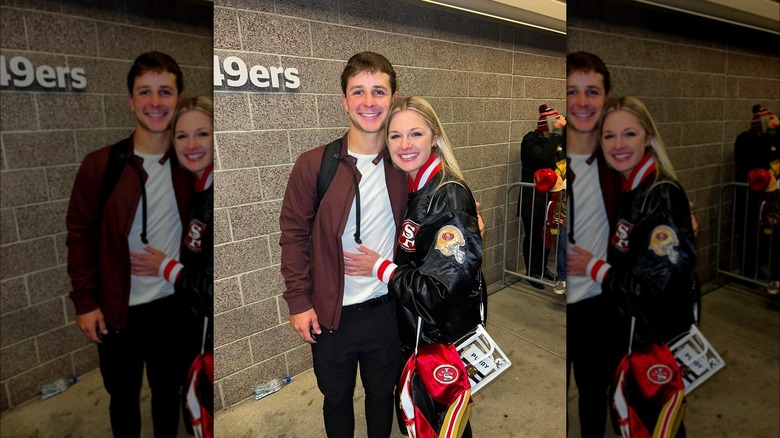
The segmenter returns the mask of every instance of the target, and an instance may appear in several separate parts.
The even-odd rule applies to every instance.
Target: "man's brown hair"
[[[391,95],[396,93],[396,73],[389,60],[380,54],[368,51],[364,51],[353,55],[348,61],[342,73],[341,80],[342,93],[346,96],[348,79],[360,73],[368,73],[372,74],[378,72],[386,73],[390,78]]]

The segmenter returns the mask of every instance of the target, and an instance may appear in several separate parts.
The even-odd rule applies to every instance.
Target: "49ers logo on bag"
[[[615,229],[615,232],[611,240],[612,245],[618,250],[622,252],[627,252],[629,248],[629,239],[631,232],[633,228],[633,225],[626,221],[622,219],[617,222]]]
[[[454,383],[457,379],[459,374],[457,369],[452,365],[448,364],[444,364],[435,368],[433,375],[434,379],[438,382],[442,384],[449,384]]]
[[[196,219],[192,219],[188,226],[187,233],[184,240],[185,245],[193,252],[201,252],[202,248],[202,237],[205,230],[207,226],[201,222]]]
[[[652,366],[647,370],[647,379],[653,383],[660,385],[663,385],[667,383],[671,380],[672,376],[672,372],[671,368],[665,365],[661,364],[656,365]]]
[[[404,250],[412,252],[415,250],[415,238],[417,233],[419,229],[419,225],[415,223],[410,220],[407,220],[402,224],[401,231],[399,234],[398,241],[399,244]]]

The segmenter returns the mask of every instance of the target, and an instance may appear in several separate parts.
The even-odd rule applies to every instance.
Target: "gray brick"
[[[24,15],[23,11],[4,7],[0,8],[0,37],[4,49],[27,49],[26,35],[24,27]]]
[[[231,241],[228,210],[226,209],[215,209],[214,228],[215,235],[214,236],[216,245],[222,244]]]
[[[240,307],[242,304],[242,296],[238,278],[237,276],[214,282],[214,313],[216,314]]]
[[[19,240],[16,221],[13,209],[2,209],[0,212],[0,243],[4,245],[6,244],[15,242]]]
[[[214,10],[214,49],[240,50],[241,46],[241,41],[239,36],[237,11],[233,9],[222,8],[215,5]],[[271,3],[271,9],[274,7]]]
[[[74,137],[71,131],[48,131],[46,132],[4,134],[3,138],[6,154],[6,166],[11,169],[46,166],[75,163],[75,152]]]
[[[68,294],[72,290],[70,279],[67,273],[66,266],[59,266],[54,268],[34,273],[28,276],[30,303],[34,305],[55,298],[61,297]]]
[[[152,34],[154,41],[156,47],[163,48],[165,52],[175,59],[180,64],[184,64],[212,68],[213,64],[213,51],[214,47],[212,35],[206,36],[195,36],[191,34],[184,34],[165,32],[153,32]],[[186,80],[188,76],[184,76]]]
[[[321,58],[339,60],[346,62],[352,55],[361,51],[366,48],[365,44],[367,31],[328,23],[316,22],[310,23],[313,43],[314,42],[312,49],[314,57]],[[335,79],[340,76],[340,74],[332,79]],[[385,52],[383,56],[388,56]]]
[[[241,340],[236,341],[215,349],[214,353],[215,363],[214,376],[215,380],[221,379],[229,375],[252,365],[252,357],[250,353],[249,342],[246,338]]]
[[[220,346],[248,336],[252,334],[280,324],[276,301],[272,299],[268,299],[216,315],[214,323],[214,332],[215,346]]]
[[[97,26],[95,22],[86,19],[43,13],[26,12],[25,17],[26,25],[29,42],[29,48],[36,51],[93,56],[97,55]],[[51,37],[56,34],[56,38]]]
[[[290,163],[290,151],[286,132],[282,130],[274,130],[272,131],[261,131],[239,132],[217,133],[221,170],[236,169]]]
[[[73,183],[79,166],[74,165],[72,166],[54,167],[46,169],[46,183],[49,189],[48,197],[52,200],[69,200],[71,194]]]
[[[53,359],[67,354],[86,346],[91,345],[91,343],[75,323],[61,327],[38,336],[37,340],[41,361],[46,362]]]
[[[39,363],[35,341],[31,339],[18,343],[8,347],[0,349],[0,379],[5,380],[28,369],[33,367]]]
[[[23,276],[0,282],[0,314],[4,314],[16,310],[23,308],[29,305],[29,301],[25,279]]]
[[[19,227],[20,239],[26,240],[66,231],[65,220],[68,205],[67,201],[52,202],[54,203],[41,204],[17,208],[16,213]]]
[[[253,129],[252,120],[248,117],[249,111],[249,103],[248,96],[242,94],[232,93],[223,93],[221,92],[214,95],[214,108],[215,114],[214,127],[215,131],[232,131],[241,130],[245,131]]]
[[[215,247],[214,259],[215,261],[215,280],[258,269],[269,265],[268,242],[268,238],[264,237],[260,237],[227,244]]]
[[[257,129],[301,128],[305,127],[316,126],[316,105],[314,96],[306,95],[278,94],[253,94],[249,96],[253,125]]]
[[[231,228],[235,239],[244,239],[260,235],[266,235],[278,231],[279,227],[279,218],[281,207],[281,202],[277,201],[273,201],[234,207],[230,209]]]
[[[249,337],[255,363],[256,362],[261,362],[277,355],[291,350],[304,344],[305,343],[292,328],[289,324],[284,324]]]
[[[277,295],[281,295],[285,290],[284,280],[281,274],[279,266],[272,266],[245,274],[241,276],[241,287],[246,304],[266,299]],[[270,240],[274,243],[274,238]]]
[[[300,56],[311,56],[310,35],[308,21],[245,11],[238,11],[239,25],[242,38],[242,45],[244,50],[254,52],[275,53]]]
[[[2,98],[0,98],[0,125],[2,125],[4,131],[29,130],[34,130],[39,128],[37,117],[32,116],[36,114],[35,103],[35,97],[33,94],[13,93],[2,93]]]
[[[92,128],[98,126],[103,126],[102,104],[100,96],[81,94],[46,94],[37,96],[37,104],[38,112],[41,123],[41,128],[48,129]]]
[[[259,170],[263,193],[263,200],[268,201],[276,200],[281,201],[283,198],[288,180],[293,166],[288,165],[286,166],[278,166],[263,168]]]
[[[298,69],[301,82],[301,86],[295,91],[298,93],[341,94],[340,76],[345,65],[344,61],[335,61],[315,60],[302,58],[282,57],[282,66],[285,68],[294,67]]]
[[[50,237],[43,238],[4,246],[0,249],[2,256],[2,262],[0,262],[0,278],[4,279],[50,267],[56,265],[56,254],[54,251],[54,240]]]
[[[215,174],[215,187],[216,193],[214,205],[218,208],[261,201],[262,195],[260,181],[257,169],[243,169],[245,170],[225,171],[220,171]]]
[[[53,329],[64,324],[64,312],[63,303],[61,299],[56,299],[40,304],[31,306],[27,308],[4,315],[0,323],[2,327],[2,332],[0,332],[0,345],[4,347],[39,334]]]

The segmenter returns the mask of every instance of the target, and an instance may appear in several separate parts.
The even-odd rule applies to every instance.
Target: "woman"
[[[475,200],[466,185],[441,122],[428,102],[420,97],[398,98],[390,108],[386,128],[388,149],[394,164],[409,175],[409,201],[404,222],[399,234],[394,262],[382,258],[372,250],[359,245],[359,253],[344,252],[346,275],[375,275],[388,285],[388,291],[399,303],[399,328],[403,364],[414,353],[417,345],[443,344],[450,345],[481,323],[480,307],[486,295],[481,279],[482,248]],[[442,409],[445,413],[449,406],[432,404],[433,408],[426,413],[436,433],[442,428]],[[451,436],[471,436],[470,426],[463,421],[459,432]],[[418,317],[422,324],[418,335]],[[465,371],[460,360],[456,359],[457,364]]]
[[[153,247],[145,247],[146,253],[131,252],[131,270],[133,275],[158,275],[175,284],[176,293],[191,310],[188,329],[193,335],[185,341],[187,354],[186,365],[190,370],[183,396],[186,401],[193,427],[202,431],[199,436],[213,436],[213,334],[213,127],[213,103],[209,97],[200,96],[191,98],[183,97],[177,107],[173,122],[173,142],[179,162],[196,176],[195,193],[189,224],[184,234],[180,261],[175,260]]]
[[[611,237],[606,261],[598,259],[580,247],[574,246],[568,275],[588,275],[601,284],[604,296],[619,309],[625,331],[616,338],[622,340],[616,347],[616,354],[621,355],[628,351],[630,341],[633,351],[652,345],[663,345],[689,329],[694,321],[695,304],[698,298],[695,273],[696,251],[688,199],[676,176],[655,123],[644,104],[634,97],[622,97],[607,101],[600,127],[601,146],[608,164],[623,176],[623,192],[618,204],[617,221]],[[633,404],[639,407],[639,416],[646,428],[652,431],[659,413],[658,406],[646,405],[638,401]],[[680,427],[677,436],[684,436],[684,428]]]

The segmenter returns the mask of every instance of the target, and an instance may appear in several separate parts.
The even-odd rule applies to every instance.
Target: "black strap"
[[[127,151],[129,147],[129,137],[112,145],[109,151],[109,155],[107,165],[101,183],[98,202],[100,218],[102,218],[107,201],[116,187],[127,163],[133,161],[129,159]],[[147,236],[147,203],[144,178],[143,173],[138,171],[139,181],[142,192],[142,225],[141,240],[144,244],[148,244]]]
[[[129,147],[129,138],[125,139],[112,145],[109,152],[108,160],[101,184],[99,195],[99,209],[101,218],[108,199],[114,190],[123,172],[128,157],[127,150]]]
[[[315,212],[318,211],[319,205],[321,201],[328,189],[334,177],[338,167],[339,161],[343,159],[340,153],[342,139],[338,138],[324,147],[317,182],[317,198],[315,206]]]
[[[345,163],[350,169],[352,174],[356,200],[356,232],[354,236],[356,244],[362,244],[360,237],[360,200],[359,185],[355,171],[352,167],[348,165],[345,158],[341,154],[341,147],[342,139],[338,138],[324,147],[317,182],[317,199],[315,205],[315,215],[318,210],[321,201],[328,189],[336,173],[339,163]]]

